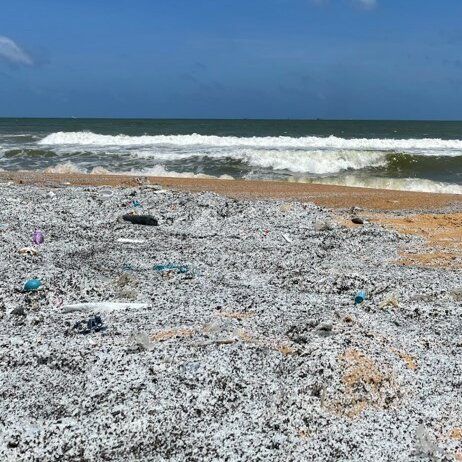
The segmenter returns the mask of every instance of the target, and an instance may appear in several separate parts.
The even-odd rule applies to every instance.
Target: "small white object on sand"
[[[107,312],[126,309],[136,310],[140,309],[144,309],[149,307],[149,305],[144,303],[134,303],[112,302],[88,302],[90,303],[85,303],[66,305],[63,306],[63,312],[67,313],[83,311],[90,311]]]
[[[21,254],[33,255],[34,256],[38,255],[38,252],[35,248],[31,247],[24,247],[18,250],[20,251],[17,251]]]
[[[130,243],[139,244],[144,243],[147,241],[143,239],[142,239],[120,238],[116,240],[118,241],[116,242],[123,243]]]
[[[282,234],[282,236],[288,243],[292,243],[293,242],[291,238],[286,234]]]

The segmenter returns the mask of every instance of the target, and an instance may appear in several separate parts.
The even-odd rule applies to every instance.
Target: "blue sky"
[[[349,118],[462,119],[462,2],[457,0],[136,0],[16,0],[2,4],[0,19],[0,116],[194,117],[227,118]]]

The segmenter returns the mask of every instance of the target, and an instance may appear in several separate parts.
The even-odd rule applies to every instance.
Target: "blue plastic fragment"
[[[157,264],[159,265],[154,265],[153,269],[157,271],[163,272],[164,271],[176,271],[180,273],[185,273],[189,272],[189,268],[187,266],[172,264]]]
[[[362,303],[366,298],[366,292],[364,291],[359,291],[356,296],[355,299],[355,305]]]
[[[24,285],[24,291],[29,292],[38,290],[42,285],[41,281],[38,279],[33,279],[26,281],[26,283]]]

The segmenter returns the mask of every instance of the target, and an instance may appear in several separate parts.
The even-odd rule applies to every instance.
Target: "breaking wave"
[[[426,152],[430,155],[447,155],[457,156],[462,154],[462,140],[424,139],[370,139],[364,138],[350,139],[340,138],[335,136],[323,137],[310,136],[306,137],[244,137],[222,136],[210,136],[197,134],[185,135],[157,135],[153,136],[103,135],[90,132],[56,132],[45,137],[38,143],[44,145],[68,145],[91,146],[111,146],[132,147],[164,145],[179,146],[237,147],[255,147],[269,149],[294,148],[301,149],[320,149],[410,152]]]
[[[329,178],[322,178],[312,181],[316,183],[344,186],[367,188],[393,190],[436,193],[455,194],[462,194],[462,185],[433,181],[434,180],[411,178],[391,178],[377,177],[359,178],[352,175],[341,176],[343,177]]]
[[[192,135],[162,135],[150,136],[104,135],[87,132],[59,132],[48,135],[37,143],[44,148],[51,148],[59,154],[79,153],[83,155],[88,153],[113,154],[161,162],[177,162],[186,159],[200,161],[220,160],[224,163],[228,160],[237,161],[252,167],[299,173],[306,173],[318,175],[334,174],[343,171],[382,167],[386,166],[390,160],[390,155],[430,158],[462,159],[462,140],[422,139],[346,139],[333,136],[325,137],[310,136],[297,138],[284,136],[276,137],[248,137]]]

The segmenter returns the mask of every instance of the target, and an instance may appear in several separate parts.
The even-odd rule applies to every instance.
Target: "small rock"
[[[122,217],[124,221],[128,221],[134,224],[149,226],[158,226],[158,219],[150,215],[135,215],[127,214]]]
[[[319,335],[325,337],[331,335],[333,328],[333,324],[330,322],[324,322],[320,324],[319,324],[316,330]]]
[[[26,316],[25,308],[23,307],[15,307],[11,312],[11,314],[19,316]]]

